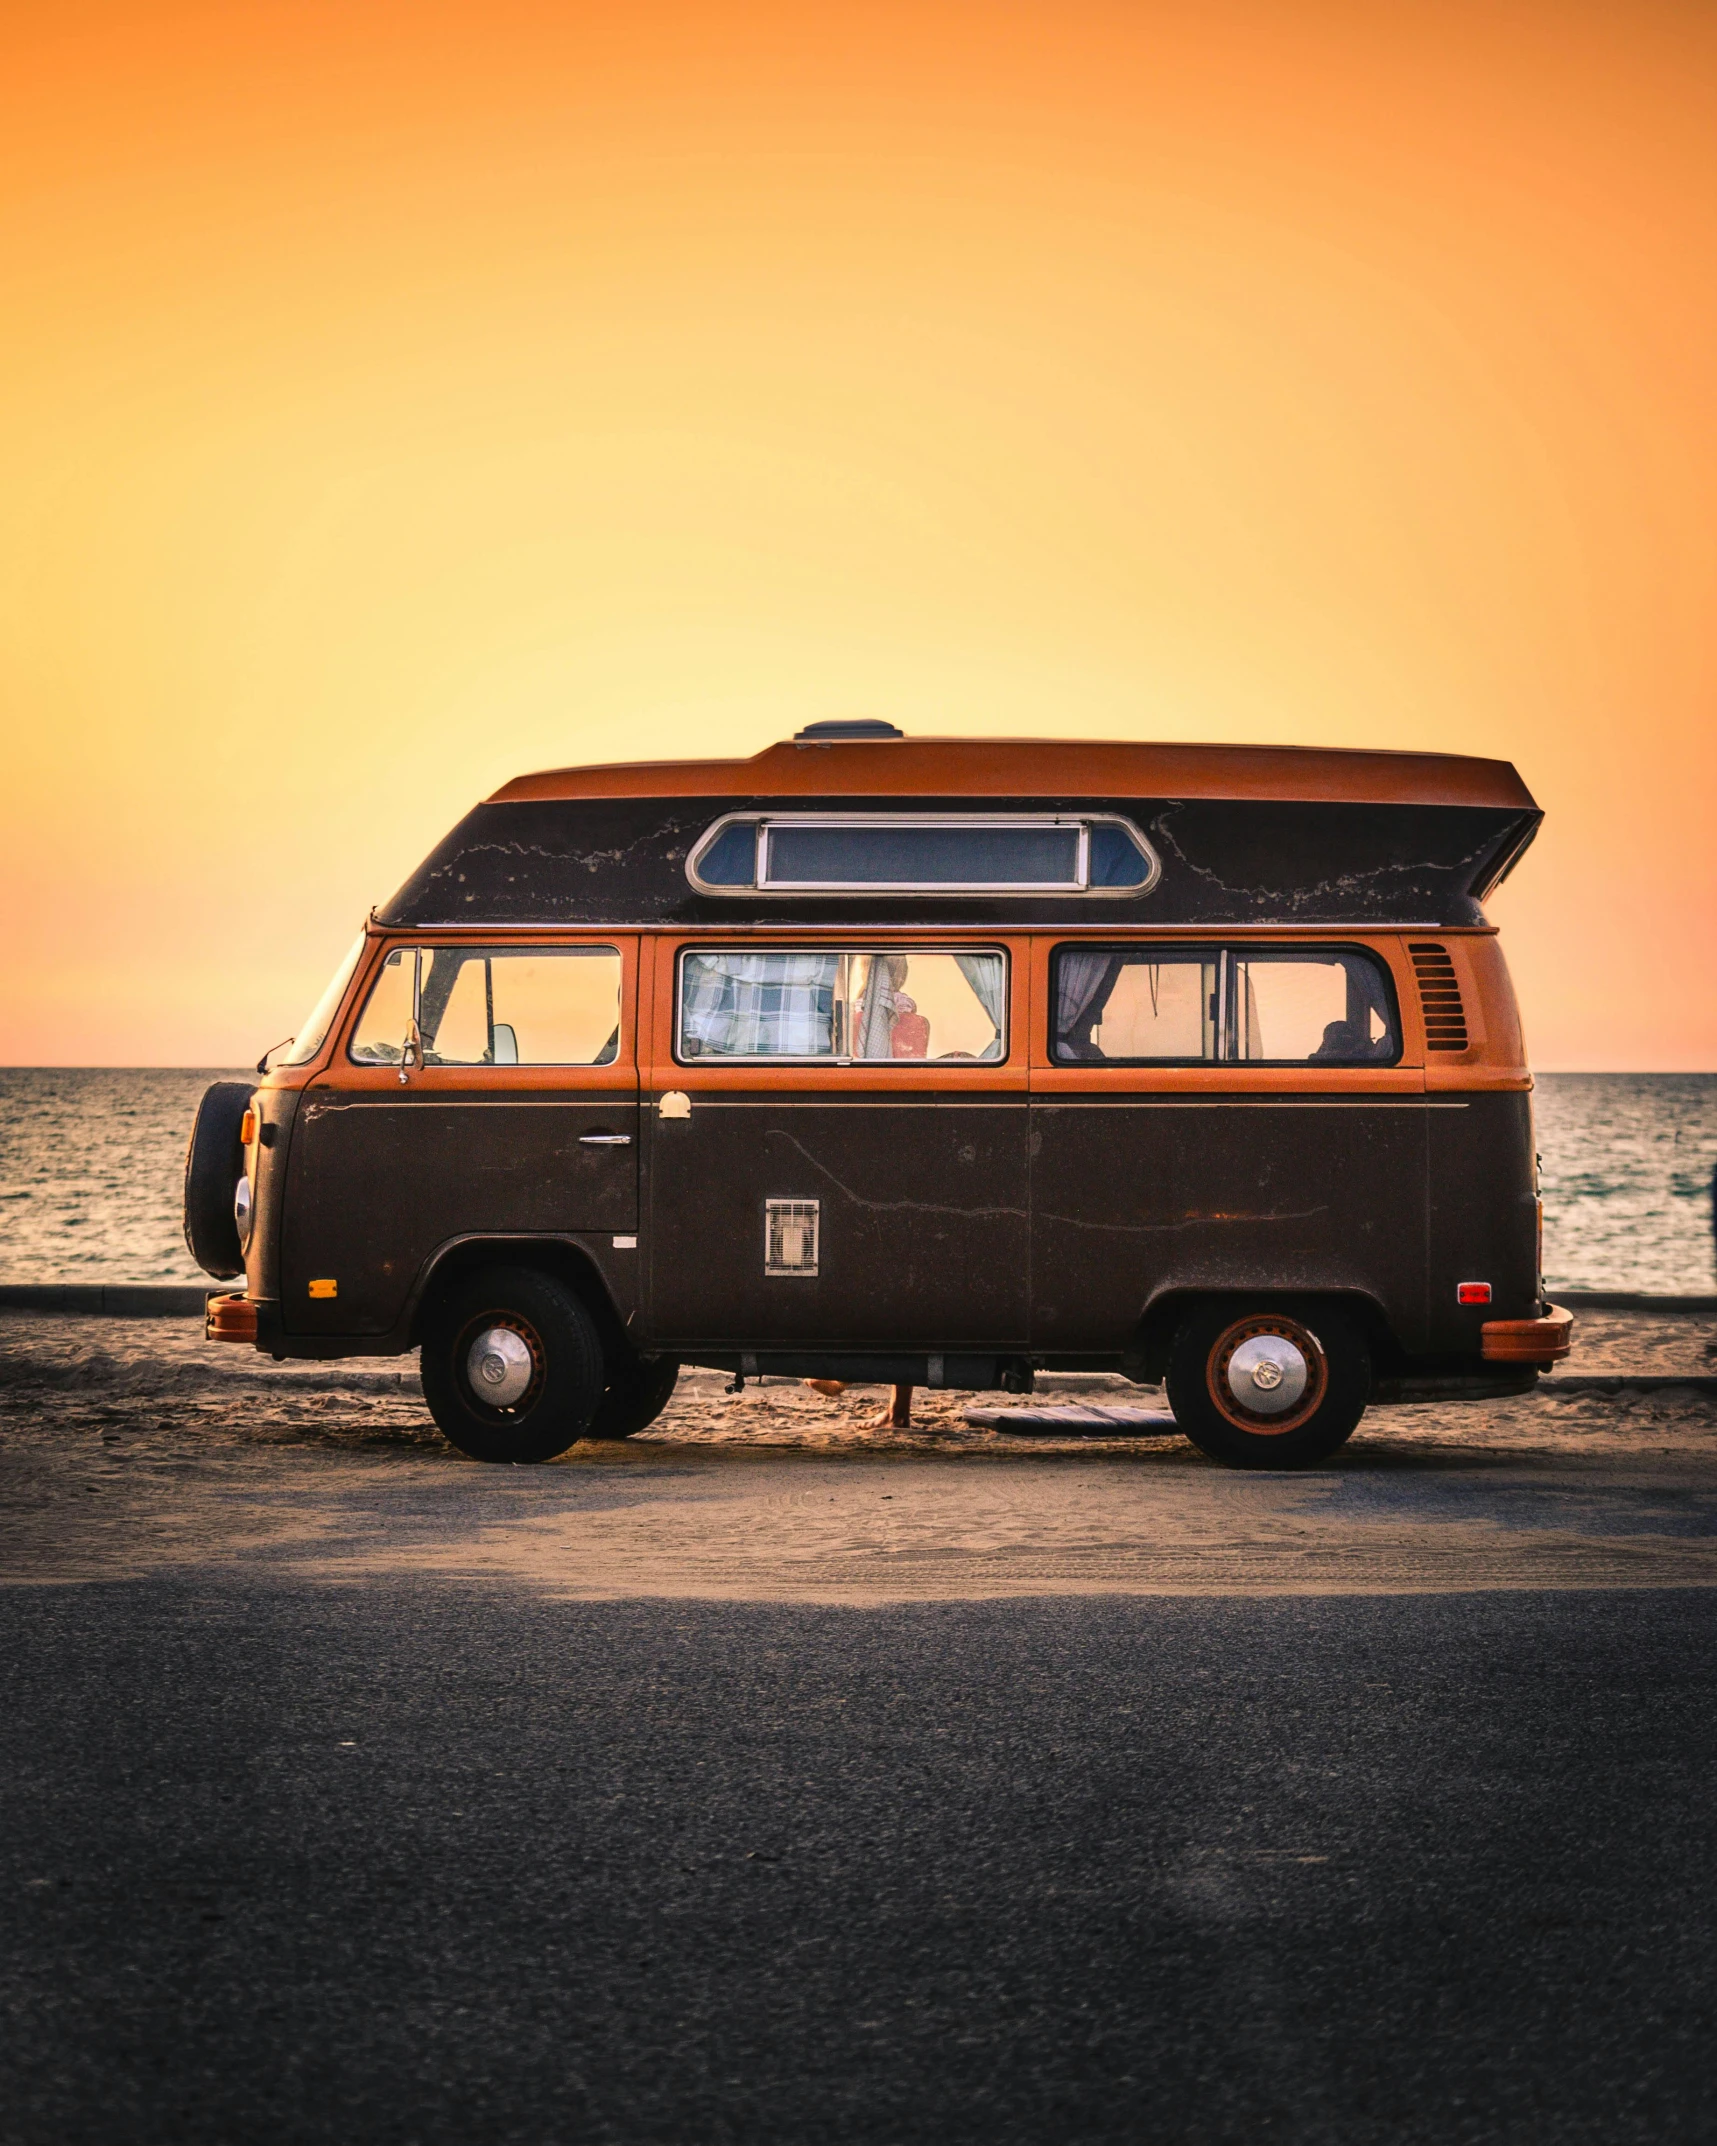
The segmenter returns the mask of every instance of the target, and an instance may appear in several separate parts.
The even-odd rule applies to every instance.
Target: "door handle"
[[[579,1144],[607,1146],[624,1146],[632,1144],[632,1136],[624,1134],[606,1133],[593,1133],[579,1136]]]

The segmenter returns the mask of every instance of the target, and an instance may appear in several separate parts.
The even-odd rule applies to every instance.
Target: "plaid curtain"
[[[832,1056],[834,998],[839,956],[834,954],[709,952],[688,954],[683,967],[682,1041],[701,1055],[740,1057],[763,1056]]]

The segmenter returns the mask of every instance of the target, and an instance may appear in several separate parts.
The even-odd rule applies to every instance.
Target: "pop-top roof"
[[[1153,798],[1471,806],[1533,810],[1534,801],[1510,762],[1447,754],[1291,747],[1000,738],[914,738],[883,735],[880,724],[860,735],[855,721],[815,726],[748,759],[605,764],[541,772],[516,778],[494,793],[492,804],[606,798],[972,797]]]

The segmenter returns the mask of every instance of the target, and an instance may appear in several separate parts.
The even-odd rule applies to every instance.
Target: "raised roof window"
[[[717,821],[693,849],[686,868],[693,885],[706,892],[791,895],[857,893],[902,895],[946,893],[1120,895],[1148,892],[1161,869],[1145,838],[1128,822],[1115,816],[840,814],[796,815],[739,814]]]

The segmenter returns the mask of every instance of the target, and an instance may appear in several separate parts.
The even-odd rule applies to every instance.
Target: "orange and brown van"
[[[1241,1466],[1316,1462],[1348,1438],[1369,1402],[1521,1392],[1568,1349],[1570,1318],[1543,1300],[1529,1072],[1513,993],[1485,901],[1530,844],[1542,814],[1510,765],[1445,755],[1172,745],[908,739],[884,723],[819,723],[750,760],[585,767],[517,779],[468,815],[376,912],[297,1038],[267,1055],[255,1083],[217,1083],[203,1100],[187,1161],[187,1241],[207,1272],[245,1285],[210,1298],[209,1332],[287,1359],[420,1352],[425,1398],[448,1439],[478,1459],[532,1460],[648,1425],[686,1362],[729,1371],[1027,1391],[1037,1370],[1107,1370],[1166,1385],[1179,1427],[1210,1456]]]

